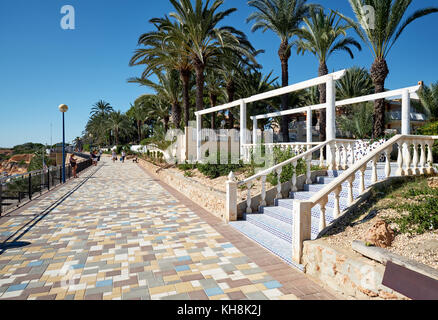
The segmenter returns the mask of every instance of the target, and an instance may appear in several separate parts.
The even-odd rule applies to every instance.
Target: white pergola
[[[391,91],[338,101],[336,101],[336,90],[335,81],[340,79],[345,75],[346,69],[323,76],[305,81],[285,87],[267,92],[219,106],[195,112],[197,123],[197,160],[201,161],[201,136],[202,124],[201,117],[211,113],[229,109],[236,107],[240,107],[240,141],[241,151],[243,145],[247,144],[249,138],[246,136],[247,120],[246,104],[275,97],[312,87],[326,83],[326,103],[288,110],[250,117],[253,122],[253,145],[257,144],[257,121],[261,119],[266,119],[301,113],[307,113],[307,143],[312,143],[312,111],[326,109],[326,136],[328,141],[336,138],[336,107],[338,107],[381,99],[396,98],[402,98],[402,134],[406,135],[410,134],[410,99],[413,98],[419,99],[416,93],[419,89],[420,85]]]

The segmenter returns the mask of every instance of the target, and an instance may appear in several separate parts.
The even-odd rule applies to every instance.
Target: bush
[[[274,165],[281,163],[290,159],[296,156],[290,147],[284,151],[279,148],[281,147],[274,147]],[[283,167],[280,179],[281,184],[291,180],[294,172],[294,168],[292,164],[290,164]],[[300,159],[297,163],[296,172],[297,176],[306,173],[306,163],[304,159]],[[270,184],[274,186],[278,184],[278,173],[274,172],[268,175],[267,180]]]
[[[438,121],[434,121],[436,122],[431,122],[418,129],[417,132],[418,133],[421,135],[438,135]],[[437,163],[438,161],[438,140],[434,145],[432,151],[433,155],[434,163]]]

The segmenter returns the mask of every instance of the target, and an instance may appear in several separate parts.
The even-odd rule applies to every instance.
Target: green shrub
[[[295,152],[292,151],[291,147],[290,147],[284,151],[279,147],[274,147],[274,165],[281,163],[290,159],[296,156]],[[291,180],[294,172],[294,168],[292,164],[288,164],[290,165],[283,166],[281,175],[280,180],[281,184]],[[297,176],[306,173],[306,163],[304,159],[300,159],[297,163],[296,172]],[[271,185],[278,185],[278,173],[274,172],[268,175],[267,180]]]
[[[438,121],[434,121],[436,122],[431,122],[418,129],[417,132],[421,135],[438,135]],[[432,149],[434,163],[438,163],[438,140],[434,145]]]

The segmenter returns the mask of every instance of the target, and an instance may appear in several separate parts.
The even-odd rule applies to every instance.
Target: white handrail
[[[326,83],[329,79],[338,80],[342,78],[345,75],[346,71],[345,69],[340,71],[298,83],[256,95],[229,103],[219,106],[195,112],[195,115],[198,116],[220,111],[234,107],[239,106],[242,101],[246,104],[287,94],[292,92],[301,90],[321,84]]]
[[[244,185],[250,182],[263,176],[268,175],[273,172],[285,166],[295,162],[303,158],[310,156],[315,152],[323,148],[335,140],[331,140],[320,144],[317,146],[303,153],[285,161],[274,166],[266,170],[260,172],[251,177],[239,182],[238,181],[238,186]]]

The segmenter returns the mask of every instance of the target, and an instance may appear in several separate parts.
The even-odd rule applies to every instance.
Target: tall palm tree
[[[432,119],[433,120],[437,120],[438,118],[438,82],[432,84],[428,87],[424,85],[418,93],[420,98],[421,104],[423,107],[424,112],[428,114]]]
[[[228,50],[236,52],[253,59],[252,54],[253,49],[246,37],[244,33],[230,26],[217,27],[222,21],[237,9],[233,8],[223,11],[218,11],[219,7],[224,3],[224,0],[216,0],[210,5],[210,0],[205,1],[205,6],[202,0],[197,0],[194,8],[190,0],[169,0],[177,12],[170,13],[170,16],[177,20],[182,28],[174,29],[169,33],[169,37],[173,40],[175,38],[182,39],[181,44],[191,61],[194,67],[196,75],[196,110],[204,110],[204,102],[203,100],[205,76],[204,71],[208,64],[209,60],[222,54],[223,50]],[[170,28],[165,19],[153,19],[153,22],[161,25],[161,27]]]
[[[370,75],[367,69],[359,67],[353,67],[348,69],[344,77],[337,81],[336,86],[336,90],[337,100],[342,100],[361,96],[368,95],[374,93],[374,86]]]
[[[352,26],[347,24],[343,24],[343,19],[333,11],[326,15],[323,9],[318,8],[310,10],[310,16],[303,19],[304,23],[303,28],[298,31],[299,40],[295,42],[297,49],[297,54],[301,53],[310,52],[318,59],[319,63],[318,76],[323,76],[328,74],[327,61],[332,54],[339,51],[344,51],[348,53],[353,60],[354,56],[351,47],[355,47],[359,50],[361,50],[360,44],[352,38],[347,36],[347,32]],[[326,110],[320,110],[320,141],[326,141]],[[326,103],[326,85],[322,83],[319,87],[319,96],[321,104]]]
[[[415,11],[402,22],[413,0],[349,0],[351,6],[358,22],[355,29],[359,35],[369,47],[372,53],[374,60],[371,69],[371,75],[375,88],[376,93],[384,92],[385,88],[385,81],[389,73],[389,69],[387,63],[387,58],[394,45],[408,25],[416,20],[432,13],[438,12],[438,7],[429,7]],[[374,119],[373,134],[375,138],[383,136],[385,127],[385,99],[375,100],[374,111]],[[363,9],[366,5],[374,8],[374,19],[369,19],[369,13]]]
[[[112,112],[114,111],[112,106],[107,102],[103,100],[99,100],[98,102],[93,105],[90,113],[92,116],[99,115],[107,115]]]
[[[172,22],[166,17],[163,19],[151,19],[150,22],[155,23],[156,30],[145,34],[141,35],[137,44],[145,47],[137,49],[130,62],[130,66],[139,65],[147,65],[143,73],[142,78],[146,78],[157,70],[161,71],[168,70],[175,70],[179,72],[180,78],[182,83],[184,124],[185,127],[188,127],[189,118],[190,98],[189,94],[190,88],[190,78],[193,70],[193,66],[189,58],[189,53],[184,49],[188,46],[183,44],[184,39],[177,36],[181,31],[182,26],[177,22]],[[171,37],[169,34],[176,34]]]
[[[213,66],[206,69],[206,75],[205,79],[206,83],[206,90],[208,95],[210,106],[212,108],[216,106],[219,98],[220,100],[223,95],[223,86],[224,84],[222,78],[220,77],[219,70]],[[216,113],[212,113],[210,121],[211,125],[211,129],[215,129],[216,117]]]
[[[174,70],[167,70],[167,72],[163,73],[157,70],[155,73],[158,78],[158,84],[148,79],[140,78],[132,78],[127,81],[132,82],[136,82],[142,85],[147,86],[155,90],[158,96],[159,95],[162,102],[171,105],[171,116],[172,114],[171,122],[175,127],[179,127],[181,120],[181,89],[179,77],[178,72]]]
[[[247,22],[255,21],[252,27],[252,33],[260,29],[264,32],[270,30],[274,32],[280,38],[281,42],[278,53],[281,62],[282,78],[282,87],[288,86],[289,82],[289,74],[288,65],[291,54],[291,40],[298,30],[304,18],[308,16],[310,9],[315,6],[307,3],[307,0],[251,0],[247,3],[256,9],[258,9],[247,18]],[[281,127],[284,141],[289,141],[288,119],[283,116]],[[287,95],[283,95],[281,105],[281,110],[286,110],[288,100]]]
[[[158,121],[162,122],[164,126],[164,130],[165,134],[168,131],[169,127],[169,122],[170,118],[169,105],[166,97],[159,94],[155,96],[152,96],[152,101],[154,102],[151,106],[151,107],[148,111],[148,113],[149,117],[154,118]]]
[[[148,112],[147,107],[143,102],[142,97],[140,97],[136,99],[136,100],[129,110],[127,111],[127,115],[133,119],[136,123],[137,128],[138,140],[139,144],[143,139],[142,130],[142,128],[144,124],[148,118]]]
[[[129,123],[127,120],[125,115],[120,112],[122,111],[112,111],[114,112],[110,113],[107,122],[108,122],[108,126],[112,131],[114,135],[116,145],[119,145],[119,138],[121,133],[128,131]]]

